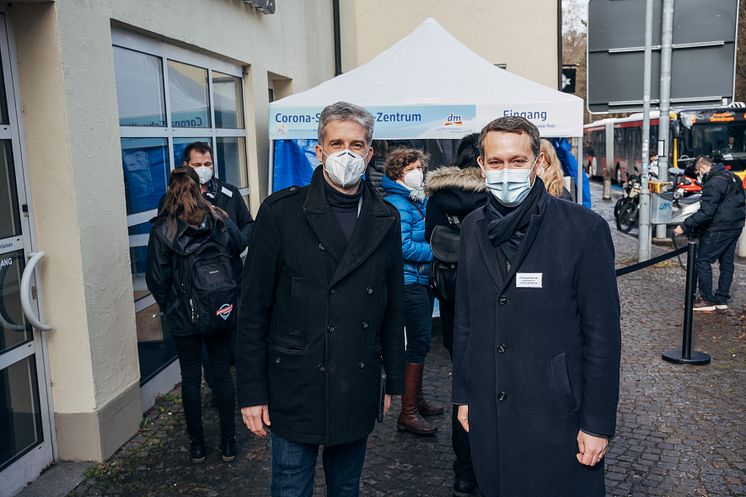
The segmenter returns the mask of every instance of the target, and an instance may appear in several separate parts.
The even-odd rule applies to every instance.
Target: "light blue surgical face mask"
[[[486,171],[486,185],[489,190],[501,204],[507,207],[514,207],[522,203],[529,193],[532,187],[530,175],[536,165],[538,157],[530,168],[508,168]]]

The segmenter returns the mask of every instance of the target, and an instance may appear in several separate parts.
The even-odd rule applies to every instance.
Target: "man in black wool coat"
[[[362,176],[372,156],[373,115],[356,105],[340,102],[326,107],[320,114],[317,156],[320,162],[308,186],[294,186],[275,193],[264,201],[258,213],[244,271],[236,351],[238,401],[245,425],[256,435],[264,436],[271,431],[271,496],[276,497],[312,497],[318,446],[323,446],[323,463],[329,497],[357,497],[368,438],[380,409],[388,411],[393,394],[401,394],[404,388],[404,293],[400,222],[398,211],[384,200]],[[387,376],[384,386],[381,381],[382,366]]]
[[[480,491],[484,497],[604,497],[604,457],[610,437],[614,435],[619,386],[620,344],[620,313],[614,263],[614,249],[607,222],[587,208],[549,196],[539,177],[541,167],[540,138],[538,128],[523,117],[502,117],[488,124],[480,133],[480,163],[490,195],[487,204],[468,215],[462,222],[456,296],[454,338],[453,404],[458,404],[458,418],[470,435],[473,463]]]

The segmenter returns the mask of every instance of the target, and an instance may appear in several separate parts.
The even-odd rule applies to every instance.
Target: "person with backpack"
[[[420,151],[412,148],[397,148],[389,154],[384,167],[385,174],[381,183],[385,200],[399,211],[401,223],[401,234],[405,295],[405,331],[406,335],[405,370],[405,390],[402,400],[402,407],[397,424],[397,429],[421,435],[432,435],[438,430],[422,416],[440,415],[444,407],[425,401],[422,389],[423,370],[431,339],[433,303],[428,284],[429,264],[433,256],[424,235],[426,200],[424,194],[424,172],[428,157]]]
[[[184,148],[182,166],[192,168],[197,174],[201,193],[209,203],[225,212],[230,220],[234,222],[239,230],[242,242],[248,247],[254,225],[254,221],[237,187],[215,176],[215,166],[213,160],[213,150],[208,142],[196,141],[189,144]],[[211,391],[215,390],[213,375],[209,362],[206,347],[202,348],[202,360],[205,380]],[[239,288],[243,267],[243,262],[239,253],[230,258]],[[235,330],[232,330],[230,343],[231,359],[231,365],[234,361],[235,339]],[[166,197],[165,193],[159,201],[158,212],[162,210]],[[213,393],[211,405],[217,409],[217,400]]]
[[[439,301],[441,332],[444,346],[452,357],[453,345],[455,282],[458,263],[458,246],[461,221],[471,212],[486,203],[488,192],[477,161],[479,133],[474,133],[463,137],[459,144],[456,157],[452,165],[440,168],[428,174],[425,189],[428,198],[425,221],[425,239],[430,243],[433,254],[431,269],[431,284],[435,295]],[[456,458],[453,464],[454,476],[454,496],[479,495],[471,460],[468,434],[457,420],[456,414],[457,410],[455,406],[452,410],[452,447]]]
[[[704,312],[727,309],[734,269],[734,258],[737,245],[746,217],[746,199],[741,180],[719,163],[713,164],[713,160],[706,156],[699,156],[695,162],[696,173],[703,176],[702,195],[700,209],[675,228],[674,235],[681,235],[686,233],[693,237],[701,234],[696,265],[700,298],[693,305],[693,311]],[[712,264],[717,260],[719,264],[719,277],[717,291],[712,294]]]
[[[181,371],[182,402],[190,443],[190,456],[193,463],[205,462],[206,454],[201,408],[201,351],[204,343],[214,376],[214,394],[217,401],[220,420],[222,460],[226,462],[234,461],[236,453],[234,406],[234,388],[230,372],[230,331],[236,328],[239,290],[235,268],[231,262],[246,246],[239,230],[224,211],[210,204],[201,194],[198,174],[191,167],[180,167],[172,170],[163,207],[153,225],[148,246],[147,285],[165,316],[165,329],[174,339]]]

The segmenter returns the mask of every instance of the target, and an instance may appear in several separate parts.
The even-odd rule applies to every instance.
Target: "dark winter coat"
[[[401,223],[402,250],[405,285],[413,284],[428,285],[428,281],[432,254],[429,244],[424,237],[426,200],[420,201],[411,199],[409,190],[387,176],[383,176],[381,185],[385,195],[385,200],[391,204],[399,211]]]
[[[703,183],[700,209],[685,220],[683,226],[687,232],[700,231],[722,231],[739,230],[743,228],[746,215],[746,199],[741,181],[736,175],[726,169],[721,163],[713,165],[711,169],[704,179]]]
[[[448,216],[456,216],[460,222],[474,210],[485,205],[488,192],[480,168],[474,167],[463,169],[453,166],[439,168],[431,172],[427,176],[425,192],[428,197],[425,225],[425,239],[429,242],[433,229],[439,225],[447,226],[450,224]]]
[[[501,277],[495,250],[487,235],[484,207],[473,212],[462,223],[455,315],[454,346],[453,402],[468,405],[472,457],[480,490],[485,497],[602,497],[604,493],[604,463],[589,468],[576,460],[578,431],[609,437],[614,434],[619,381],[620,347],[619,304],[614,265],[614,250],[607,222],[589,209],[544,194],[539,203],[539,214],[533,216],[524,240],[506,278]]]
[[[244,270],[236,350],[238,404],[242,407],[268,404],[272,431],[294,442],[326,445],[346,443],[366,437],[372,429],[376,418],[380,368],[382,362],[387,374],[386,392],[400,394],[404,386],[403,285],[399,214],[364,181],[361,211],[349,244],[326,198],[322,168],[317,168],[309,186],[288,188],[267,197],[259,211]]]
[[[225,246],[230,256],[237,257],[246,247],[238,227],[229,219],[222,220],[210,214],[200,227],[191,226],[180,220],[176,221],[175,229],[171,229],[166,217],[158,217],[152,227],[148,244],[146,284],[165,316],[165,330],[173,335],[186,336],[200,333],[193,325],[189,317],[189,309],[178,293],[177,288],[179,281],[178,267],[179,259],[195,250],[211,237]],[[234,274],[235,279],[240,279],[240,274]]]

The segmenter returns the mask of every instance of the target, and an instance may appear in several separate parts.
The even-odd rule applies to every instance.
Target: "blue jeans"
[[[312,497],[314,485],[314,474],[319,445],[293,442],[271,432],[271,497]],[[367,437],[347,444],[324,446],[322,459],[327,488],[327,497],[358,497],[360,480],[367,444]]]
[[[727,304],[730,297],[729,293],[734,273],[734,260],[736,247],[741,231],[707,231],[700,240],[696,266],[700,297],[704,300],[716,304]],[[712,293],[712,271],[711,266],[716,260],[719,264],[719,277],[717,290],[715,294]]]
[[[407,341],[405,355],[406,363],[424,363],[430,347],[432,326],[433,298],[427,286],[420,284],[406,284],[405,289],[405,317],[406,337]]]

